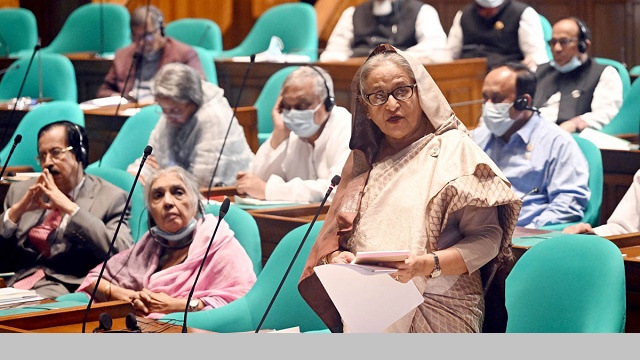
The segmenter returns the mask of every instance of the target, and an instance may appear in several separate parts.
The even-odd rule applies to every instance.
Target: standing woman
[[[481,332],[484,314],[484,298],[480,268],[494,259],[498,265],[511,259],[511,238],[522,202],[510,190],[510,184],[493,162],[473,141],[422,64],[386,43],[375,49],[354,77],[353,131],[350,142],[351,153],[342,172],[342,179],[320,233],[309,257],[299,285],[300,293],[333,332],[349,331],[313,271],[313,267],[326,263],[349,263],[358,251],[398,250],[409,249],[411,254],[406,261],[386,264],[399,270],[390,275],[404,284],[412,278],[424,298],[424,302],[388,328],[385,332]]]

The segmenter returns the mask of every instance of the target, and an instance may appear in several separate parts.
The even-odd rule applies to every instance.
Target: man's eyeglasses
[[[57,160],[63,159],[62,158],[66,152],[73,149],[73,146],[69,146],[65,148],[55,148],[48,150],[50,151],[43,152],[39,152],[37,157],[36,155],[36,160],[42,163],[46,160],[47,155],[50,155],[52,159]]]
[[[146,43],[147,42],[151,42],[153,40],[154,34],[160,29],[158,28],[155,29],[149,32],[146,32],[141,35],[131,35],[131,41],[135,43],[140,41],[144,39]]]
[[[415,88],[418,84],[413,84],[411,85],[401,86],[395,89],[390,92],[382,91],[382,90],[377,92],[364,95],[364,97],[371,105],[376,106],[380,106],[386,103],[390,95],[394,97],[397,101],[403,101],[407,100],[412,97]]]
[[[563,47],[564,47],[572,42],[579,40],[576,38],[565,38],[557,39],[553,38],[549,40],[548,43],[551,47],[553,47],[558,43]]]

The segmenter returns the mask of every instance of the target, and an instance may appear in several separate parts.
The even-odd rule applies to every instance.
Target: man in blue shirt
[[[552,122],[542,119],[535,108],[530,105],[536,89],[536,76],[526,66],[519,63],[508,63],[492,70],[485,78],[483,86],[483,96],[484,100],[481,125],[471,132],[476,143],[488,154],[512,184],[514,192],[523,199],[523,204],[517,225],[532,228],[536,228],[549,224],[563,223],[581,220],[590,196],[588,185],[588,166],[585,156],[571,135]]]

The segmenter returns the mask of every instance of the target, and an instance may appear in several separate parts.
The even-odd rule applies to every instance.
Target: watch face
[[[197,299],[192,299],[189,303],[189,310],[192,311],[196,311],[199,303],[199,300]]]
[[[433,278],[440,276],[441,272],[441,270],[440,269],[436,269],[431,273],[430,277]]]

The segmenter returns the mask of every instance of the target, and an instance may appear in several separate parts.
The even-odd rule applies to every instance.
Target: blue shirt
[[[590,196],[588,185],[589,174],[587,161],[580,148],[570,134],[553,123],[543,119],[535,113],[525,125],[512,135],[507,143],[493,134],[483,124],[471,132],[475,141],[489,156],[503,172],[512,185],[514,191],[524,202],[516,225],[536,228],[549,224],[572,222],[581,220]]]

